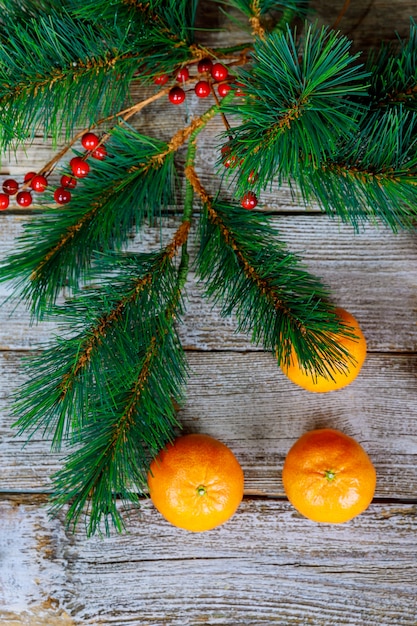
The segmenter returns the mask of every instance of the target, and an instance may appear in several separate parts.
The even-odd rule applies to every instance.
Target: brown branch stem
[[[111,115],[98,120],[92,125],[80,131],[72,138],[70,142],[63,147],[49,162],[45,164],[39,172],[39,174],[49,174],[54,168],[61,158],[63,158],[69,150],[85,133],[107,122],[117,118],[122,118],[123,121],[127,121],[131,117],[150,104],[156,101],[168,93],[169,87],[161,90],[155,94],[136,104]],[[108,133],[101,139],[100,144],[104,143],[109,136]]]
[[[224,223],[214,208],[211,197],[205,189],[200,180],[194,168],[190,166],[185,169],[185,174],[194,190],[199,196],[206,207],[210,221],[218,227],[226,243],[234,252],[246,276],[257,285],[261,293],[269,298],[276,310],[281,310],[288,314],[290,313],[279,297],[266,280],[261,278],[256,270],[248,260],[237,243],[233,235]]]
[[[138,278],[129,294],[120,300],[115,308],[108,313],[102,316],[95,327],[90,330],[88,337],[78,355],[77,361],[70,371],[63,378],[60,384],[61,390],[60,401],[62,401],[72,386],[76,377],[89,363],[93,352],[102,342],[111,326],[120,319],[127,305],[135,300],[143,290],[151,284],[153,275],[151,271],[146,274]],[[171,241],[165,249],[165,258],[171,259],[176,255],[183,244],[187,241],[191,224],[189,221],[183,221],[176,231]]]

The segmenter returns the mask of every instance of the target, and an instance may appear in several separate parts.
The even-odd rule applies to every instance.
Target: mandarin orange
[[[299,438],[288,452],[283,466],[282,477],[285,492],[292,505],[304,516],[314,521],[332,523],[343,523],[362,513],[372,501],[376,485],[376,471],[368,455],[359,443],[352,438],[337,430],[328,428],[314,430],[306,433]]]
[[[341,308],[337,308],[335,313],[354,336],[350,337],[342,334],[336,337],[337,343],[348,351],[349,357],[345,359],[343,368],[337,367],[338,363],[332,363],[331,359],[326,362],[328,366],[329,374],[325,374],[305,369],[301,365],[294,349],[292,348],[289,365],[281,365],[282,372],[293,382],[303,388],[311,392],[327,392],[343,388],[348,385],[358,376],[366,357],[366,341],[362,331],[356,319],[348,312]]]
[[[223,443],[207,435],[201,434],[189,434],[178,438],[161,451],[157,457],[152,461],[148,475],[148,486],[151,499],[158,511],[173,525],[194,532],[206,531],[222,524],[232,517],[243,498],[244,478],[242,468],[231,450]]]

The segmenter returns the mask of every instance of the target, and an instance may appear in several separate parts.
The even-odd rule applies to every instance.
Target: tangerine
[[[338,317],[354,336],[353,338],[342,333],[336,336],[337,344],[346,349],[349,355],[342,362],[343,368],[337,367],[340,363],[336,363],[329,359],[325,363],[327,372],[323,373],[306,369],[302,367],[293,347],[291,351],[289,364],[282,364],[281,368],[284,374],[294,383],[311,392],[327,392],[343,388],[348,385],[358,376],[366,357],[366,340],[357,320],[352,314],[341,308],[337,308],[335,312]]]
[[[223,443],[205,434],[189,434],[178,438],[172,444],[168,444],[151,463],[148,475],[148,484],[151,500],[162,516],[175,526],[194,532],[206,531],[223,524],[235,513],[243,497],[244,479],[242,468],[231,450]]]
[[[362,513],[369,505],[374,495],[376,484],[376,471],[366,452],[356,440],[337,430],[327,428],[310,431],[302,435],[290,449],[285,460],[282,473],[283,486],[289,501],[302,515],[316,522],[343,523]]]

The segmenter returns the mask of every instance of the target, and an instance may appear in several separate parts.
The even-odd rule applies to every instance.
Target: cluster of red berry
[[[216,85],[219,97],[224,97],[233,88],[230,82],[230,75],[227,67],[221,63],[215,62],[208,58],[204,58],[197,63],[198,80],[195,84],[194,89],[195,94],[201,98],[208,97],[212,91],[213,87],[213,80]],[[177,105],[181,104],[186,99],[186,93],[182,86],[176,85],[169,90],[168,97],[171,103]],[[250,210],[256,207],[258,203],[258,199],[256,195],[253,191],[247,191],[241,199],[241,206],[246,209]],[[236,155],[231,154],[229,146],[222,147],[223,161],[224,167],[234,167],[239,164]],[[178,83],[184,83],[190,79],[190,72],[188,67],[183,67],[176,73],[175,77]],[[166,84],[171,77],[167,74],[162,74],[154,78],[154,84],[161,86]],[[235,95],[243,95],[240,84],[235,82]],[[257,178],[253,171],[248,178],[248,183],[253,184]]]
[[[212,91],[212,80],[217,84],[217,91],[220,97],[224,97],[232,88],[228,81],[229,77],[229,72],[226,66],[218,62],[214,62],[208,58],[204,58],[199,61],[197,65],[198,79],[194,87],[194,91],[197,96],[201,98],[208,97]],[[168,96],[171,103],[177,105],[181,104],[186,99],[186,93],[183,87],[176,85],[170,89]],[[183,67],[177,72],[175,77],[178,83],[183,84],[190,79],[190,72],[188,67]],[[167,83],[170,78],[168,74],[163,74],[158,76],[154,79],[154,83],[161,86]]]
[[[77,183],[77,178],[83,178],[89,174],[90,167],[86,159],[89,155],[96,159],[103,160],[107,155],[106,148],[101,144],[98,136],[93,133],[89,132],[83,135],[81,141],[82,145],[85,149],[86,153],[83,157],[79,156],[73,157],[70,161],[70,168],[73,176],[65,174],[61,176],[60,182],[60,186],[55,189],[54,194],[54,199],[57,204],[63,205],[68,203],[71,199],[71,189],[74,189]],[[32,204],[33,200],[32,192],[41,193],[47,189],[48,185],[48,179],[43,173],[29,172],[24,177],[22,187],[19,192],[19,183],[14,179],[8,179],[3,182],[3,193],[0,193],[0,210],[6,210],[9,206],[11,197],[16,196],[16,204],[22,207],[28,207]]]

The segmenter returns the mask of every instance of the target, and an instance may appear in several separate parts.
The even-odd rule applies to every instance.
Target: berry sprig
[[[70,202],[72,195],[70,190],[75,188],[77,184],[77,180],[86,177],[89,173],[91,168],[87,160],[90,157],[100,160],[106,159],[107,151],[98,135],[91,132],[85,132],[81,138],[81,144],[86,151],[83,156],[75,156],[70,160],[69,165],[72,175],[63,174],[60,179],[60,184],[54,191],[53,197],[55,202],[60,205],[64,205]],[[16,205],[27,208],[33,204],[33,192],[40,194],[46,191],[49,185],[48,176],[52,173],[53,169],[48,164],[39,172],[30,171],[25,174],[21,187],[16,179],[6,179],[2,184],[3,193],[0,193],[0,210],[6,210],[10,205],[10,198],[15,196]]]
[[[171,87],[168,93],[168,98],[171,103],[175,105],[180,105],[186,100],[186,92],[184,88],[184,82],[191,80],[197,80],[194,86],[194,92],[198,98],[207,98],[212,94],[218,103],[218,98],[213,86],[216,85],[218,94],[222,99],[234,88],[235,94],[239,96],[243,95],[241,83],[233,82],[228,67],[222,63],[213,61],[208,57],[199,60],[197,64],[197,76],[190,77],[190,72],[187,66],[180,68],[176,74],[176,80],[183,83],[183,86],[175,85]],[[237,156],[232,154],[228,145],[226,145],[221,149],[223,165],[227,168],[235,168],[239,163]],[[250,210],[256,207],[258,203],[258,199],[256,195],[253,191],[247,191],[241,199],[240,203],[243,208]],[[169,80],[169,74],[165,74],[155,77],[154,84],[161,86],[166,84]],[[256,173],[252,171],[248,178],[248,184],[253,185],[256,181],[257,177]],[[230,131],[230,126],[224,116],[223,117],[227,130]]]
[[[14,179],[6,179],[3,184],[3,193],[0,193],[0,211],[9,208],[11,198],[15,197],[16,204],[26,208],[32,205],[34,198],[33,193],[42,194],[49,186],[48,177],[52,172],[56,164],[79,138],[85,151],[84,155],[73,156],[69,162],[70,173],[61,175],[59,186],[55,188],[53,195],[54,200],[59,206],[70,202],[72,195],[72,190],[76,187],[78,179],[82,179],[89,175],[92,166],[88,161],[90,157],[101,161],[107,157],[107,152],[104,143],[108,135],[101,138],[89,130],[77,134],[69,144],[58,154],[39,172],[27,172],[21,185]],[[194,91],[198,98],[206,98],[212,94],[218,104],[218,94],[222,99],[233,89],[235,94],[239,96],[239,88],[238,84],[229,73],[229,66],[239,64],[243,61],[230,62],[228,66],[207,57],[181,67],[172,75],[179,84],[166,88],[153,96],[107,118],[98,121],[97,126],[112,119],[120,119],[125,121],[148,104],[161,97],[166,93],[171,103],[177,105],[182,103],[186,98],[185,83],[189,81],[195,81]],[[241,202],[243,208],[253,208],[258,203],[255,194],[250,191],[251,203],[249,203],[245,195]],[[162,74],[154,77],[154,85],[163,86],[170,80],[169,74]],[[225,167],[234,167],[237,163],[237,159],[230,154],[224,161]],[[190,76],[190,68],[196,65],[198,74]],[[213,87],[217,87],[217,93]]]
[[[207,98],[212,92],[212,84],[217,82],[217,91],[220,97],[224,97],[232,88],[230,82],[231,78],[228,67],[219,62],[214,62],[209,58],[203,58],[197,62],[197,75],[191,77],[189,65],[182,67],[176,72],[175,77],[176,81],[182,84],[182,86],[176,85],[172,86],[168,94],[169,101],[175,105],[182,104],[186,98],[185,82],[192,80],[196,80],[194,87],[194,93],[200,98]],[[164,85],[171,79],[167,73],[154,77],[154,84],[160,86]]]

